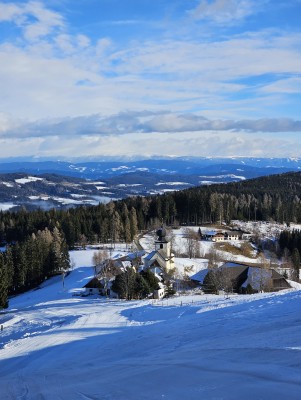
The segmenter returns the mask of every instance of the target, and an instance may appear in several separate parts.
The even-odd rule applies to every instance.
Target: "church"
[[[155,241],[155,250],[148,254],[144,259],[144,269],[150,269],[154,273],[159,276],[163,272],[168,272],[172,270],[175,266],[174,255],[171,251],[171,246],[170,242],[166,239],[166,230],[162,225],[156,232],[157,238]]]

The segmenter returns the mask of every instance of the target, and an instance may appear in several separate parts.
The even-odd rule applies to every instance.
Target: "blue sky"
[[[301,1],[239,0],[88,0],[0,1],[0,158],[33,156],[46,158],[149,156],[229,156],[294,157],[301,156],[301,30],[300,25]]]

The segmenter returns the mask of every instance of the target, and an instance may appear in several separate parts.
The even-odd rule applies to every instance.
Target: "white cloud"
[[[13,3],[0,3],[0,21],[5,21],[9,22],[14,21],[21,15],[23,14],[22,8],[19,6]]]
[[[56,29],[60,29],[64,27],[64,20],[60,14],[48,9],[40,1],[30,1],[24,4],[6,3],[0,5],[0,21],[6,21],[14,23],[20,28],[22,29],[25,40],[33,41],[50,34]]]
[[[229,133],[209,131],[205,132],[189,132],[173,134],[165,132],[155,133],[148,133],[138,136],[134,134],[126,134],[121,138],[117,136],[91,136],[65,137],[55,136],[46,138],[0,139],[0,157],[27,156],[34,155],[38,157],[50,158],[59,156],[72,157],[77,157],[109,156],[135,156],[146,157],[155,155],[160,156],[172,155],[177,156],[189,155],[194,156],[226,156],[293,157],[299,156],[301,151],[301,140],[288,134],[284,137],[274,134],[270,137],[264,137],[260,134],[250,134],[242,132]]]
[[[255,12],[259,5],[253,3],[249,0],[217,0],[211,1],[205,0],[201,0],[198,6],[194,9],[189,12],[192,17],[197,20],[208,19],[217,23],[223,24],[235,21],[242,20]]]
[[[143,137],[148,134],[152,133],[156,134],[161,133],[178,135],[176,134],[191,132],[197,132],[201,134],[204,132],[222,132],[226,135],[245,132],[251,132],[255,134],[262,133],[268,133],[301,132],[301,121],[296,121],[288,118],[247,120],[211,120],[202,116],[191,114],[178,114],[163,112],[156,113],[144,111],[146,112],[124,112],[119,114],[108,116],[103,116],[99,114],[75,117],[41,120],[30,123],[19,122],[19,124],[14,124],[4,115],[0,116],[0,137],[30,138],[31,137],[57,137],[64,138],[82,136],[92,137],[97,136],[105,137],[112,136],[117,137],[132,134]]]

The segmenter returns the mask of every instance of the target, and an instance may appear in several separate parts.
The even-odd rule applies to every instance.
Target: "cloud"
[[[206,19],[214,22],[218,24],[223,24],[241,20],[254,13],[258,4],[257,5],[253,3],[249,0],[217,0],[211,1],[205,0],[201,0],[198,6],[194,9],[189,11],[189,13],[194,19],[199,20],[204,20]]]
[[[25,40],[34,41],[40,38],[48,35],[54,31],[54,30],[63,28],[65,24],[63,18],[60,14],[48,9],[40,1],[30,1],[24,4],[18,5],[14,3],[4,3],[0,4],[0,22],[3,21],[10,22],[15,24],[22,29]]]
[[[215,34],[212,23],[228,27],[237,22],[246,22],[248,16],[255,15],[255,2],[248,0],[198,0],[198,6],[189,12],[191,17],[203,23],[192,23],[191,18],[180,17],[183,24],[175,34],[170,27],[181,24],[177,18],[165,31],[163,20],[156,30],[150,26],[138,35],[138,21],[126,19],[121,25],[122,16],[116,16],[117,22],[108,29],[105,22],[97,25],[106,28],[92,33],[92,26],[73,26],[66,7],[63,15],[50,9],[47,1],[0,2],[0,21],[15,25],[12,36],[2,37],[0,45],[0,125],[1,153],[13,152],[17,145],[27,153],[31,149],[35,154],[54,155],[59,152],[69,154],[97,154],[117,152],[155,154],[159,151],[178,155],[184,152],[195,154],[245,154],[252,151],[256,154],[272,151],[291,154],[300,149],[298,135],[301,130],[298,106],[301,88],[300,71],[301,60],[300,43],[301,36],[298,30],[284,30],[279,27],[259,30],[253,24],[251,31],[242,25],[234,31],[224,29],[222,37]],[[133,24],[136,29],[119,41],[116,32],[125,32],[123,23],[130,31]],[[110,32],[115,32],[115,37],[109,37]],[[269,140],[274,143],[268,147]]]
[[[194,114],[177,114],[169,112],[157,112],[146,111],[142,112],[123,112],[115,115],[105,116],[98,114],[58,119],[41,120],[30,123],[19,123],[18,125],[9,123],[9,119],[2,115],[2,125],[0,116],[0,136],[7,136],[19,138],[40,137],[51,137],[56,136],[60,137],[93,136],[114,136],[118,137],[123,135],[132,134],[166,133],[175,134],[189,132],[223,132],[226,134],[233,132],[268,133],[301,132],[301,121],[286,118],[282,118],[245,120],[213,120]]]
[[[203,132],[167,133],[146,133],[142,135],[131,133],[125,134],[121,137],[117,135],[105,136],[98,135],[88,136],[58,136],[35,138],[21,138],[0,139],[0,157],[27,156],[34,155],[38,157],[50,158],[62,156],[70,158],[80,156],[81,158],[103,156],[130,157],[139,155],[140,157],[161,156],[180,156],[187,155],[199,157],[204,156],[220,157],[225,156],[276,157],[296,157],[300,155],[301,149],[300,139],[289,134],[284,136],[275,134],[271,137],[262,134],[229,132],[219,132],[207,131]]]

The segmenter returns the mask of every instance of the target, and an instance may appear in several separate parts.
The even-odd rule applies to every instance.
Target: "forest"
[[[137,196],[95,206],[82,206],[65,210],[54,209],[47,211],[40,210],[28,212],[25,208],[17,212],[0,212],[0,241],[3,246],[7,246],[7,250],[0,255],[0,306],[6,306],[7,295],[25,290],[38,284],[51,274],[63,271],[69,267],[68,250],[78,246],[84,246],[88,243],[113,243],[120,242],[131,243],[139,232],[157,227],[162,223],[172,226],[228,222],[234,219],[247,220],[271,220],[283,223],[301,222],[301,172],[269,176],[233,183],[198,187],[164,194],[145,197]],[[287,239],[286,245],[280,241],[280,249],[296,248],[301,255],[301,240]],[[294,240],[293,245],[289,240]]]

